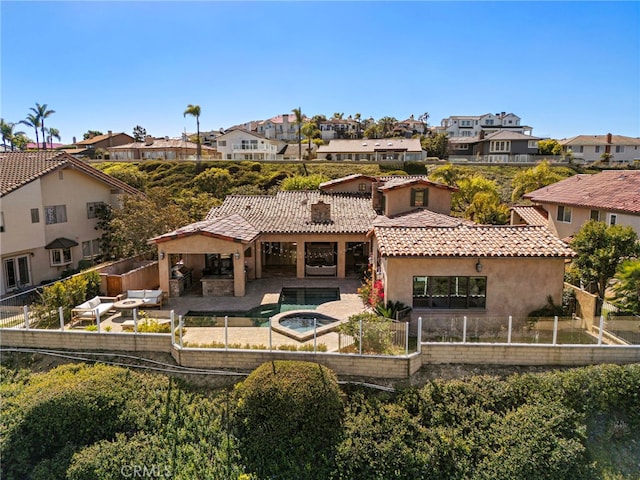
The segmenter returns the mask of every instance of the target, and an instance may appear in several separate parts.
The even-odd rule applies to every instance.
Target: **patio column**
[[[158,266],[159,288],[165,292],[170,296],[170,287],[169,283],[170,275],[169,254],[165,252],[163,244],[158,244]]]
[[[255,260],[255,278],[258,279],[262,278],[262,264],[263,254],[262,256],[263,249],[263,245],[261,241],[256,241],[255,244],[254,258]]]
[[[306,242],[302,241],[298,241],[296,247],[296,278],[305,278],[305,260]]]
[[[245,294],[246,280],[245,282],[244,259],[244,252],[240,252],[239,249],[237,253],[232,254],[233,261],[234,281],[234,296],[244,296]]]
[[[346,251],[346,241],[341,240],[337,242],[337,278],[345,278]]]

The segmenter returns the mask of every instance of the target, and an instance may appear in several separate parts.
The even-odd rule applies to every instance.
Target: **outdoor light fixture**
[[[235,257],[235,259],[240,259],[240,255],[239,251],[236,251],[234,255]]]
[[[165,253],[164,251],[160,251],[160,258],[162,261],[165,257]]]
[[[482,272],[483,266],[480,261],[480,259],[479,258],[475,266],[477,272]]]

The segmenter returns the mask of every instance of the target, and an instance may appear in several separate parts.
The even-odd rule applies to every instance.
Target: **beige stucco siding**
[[[43,228],[44,220],[40,187],[39,181],[34,181],[17,190],[10,193],[1,199],[0,208],[3,213],[5,230],[0,236],[3,257],[13,252],[27,251],[45,245],[45,237]],[[40,223],[31,222],[31,208],[39,208]]]
[[[482,273],[476,271],[477,258],[427,258],[405,257],[384,257],[380,263],[385,277],[385,298],[392,301],[399,301],[412,306],[413,276],[487,276],[487,304],[483,314],[493,316],[525,316],[533,310],[543,307],[547,302],[547,296],[551,295],[557,305],[561,304],[563,286],[564,258],[481,258]],[[475,310],[439,310],[428,310],[446,314],[454,312],[479,312]]]
[[[422,185],[414,185],[387,191],[385,192],[386,200],[385,215],[392,216],[408,211],[416,207],[411,207],[411,192],[412,188],[428,188],[428,205],[425,205],[428,209],[437,213],[448,215],[450,214],[451,195],[451,191],[441,188],[429,187]]]
[[[581,227],[591,219],[591,208],[587,208],[571,207],[571,222],[562,222],[557,219],[558,205],[544,204],[544,208],[549,212],[549,227],[560,239],[575,235],[581,228]],[[601,212],[601,220],[610,225],[611,214],[616,215],[616,224],[619,225],[631,226],[640,236],[640,215],[635,215],[598,210]]]

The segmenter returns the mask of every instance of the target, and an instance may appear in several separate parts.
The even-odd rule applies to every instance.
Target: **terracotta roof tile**
[[[393,177],[387,177],[387,180],[380,179],[385,182],[383,186],[378,187],[379,190],[386,191],[413,185],[425,185],[452,191],[458,191],[458,188],[429,180],[426,176],[397,176]]]
[[[233,214],[228,216],[210,219],[194,223],[151,239],[150,241],[160,242],[195,234],[203,234],[223,238],[250,242],[261,233],[241,216],[237,214]]]
[[[480,226],[461,225],[456,227],[430,228],[411,228],[375,227],[373,232],[378,240],[381,256],[466,257],[553,257],[568,258],[576,255],[569,247],[544,227],[536,226]]]
[[[377,217],[373,224],[374,226],[385,227],[454,227],[465,224],[468,225],[476,225],[474,222],[467,220],[437,213],[426,209],[417,209],[410,212],[403,213],[392,217],[381,216]]]
[[[125,135],[131,138],[131,136],[123,132],[118,132],[116,133],[97,135],[91,138],[84,140],[76,142],[76,145],[91,145],[110,138],[110,137],[114,137],[120,135]]]
[[[56,151],[42,151],[40,152],[13,152],[0,154],[0,196],[3,196],[57,169],[64,168],[72,168],[83,172],[109,185],[114,188],[130,194],[140,194],[141,192],[123,182],[100,171],[80,160],[64,152]]]
[[[394,151],[401,150],[405,150],[411,152],[422,152],[422,147],[419,139],[393,138],[385,138],[383,139],[363,139],[359,140],[341,139],[331,139],[328,145],[321,145],[318,149],[318,153],[372,153],[376,151],[383,151],[390,150]]]
[[[524,195],[524,198],[529,199],[535,203],[545,204],[546,203],[580,207],[635,214],[640,214],[640,170],[607,170],[594,175],[582,174],[576,175]]]
[[[371,205],[370,197],[355,194],[329,193],[314,191],[280,191],[274,196],[251,196],[233,195],[226,197],[222,205],[214,208],[209,212],[207,219],[218,218],[234,214],[240,215],[257,230],[264,233],[366,233],[369,229],[376,214]],[[331,205],[331,222],[316,223],[311,221],[311,205],[320,201]]]
[[[524,205],[514,205],[511,209],[515,212],[529,225],[533,225],[546,226],[548,223],[548,212],[542,208],[538,206]]]

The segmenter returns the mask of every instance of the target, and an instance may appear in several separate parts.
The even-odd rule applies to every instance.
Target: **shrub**
[[[247,379],[236,387],[237,405],[233,417],[233,424],[242,457],[249,470],[260,478],[305,479],[327,479],[333,465],[334,449],[340,438],[341,430],[342,406],[338,384],[334,373],[326,367],[308,362],[286,361],[272,361],[262,365],[252,372]]]
[[[364,312],[350,316],[347,322],[340,325],[337,330],[341,333],[352,336],[354,340],[354,344],[357,349],[360,349],[360,324],[362,321],[362,349],[363,353],[371,353],[386,354],[393,353],[392,335],[391,326],[393,322],[390,320],[371,312]]]

